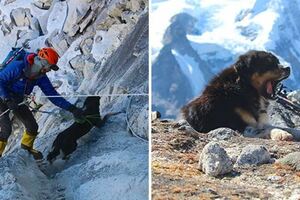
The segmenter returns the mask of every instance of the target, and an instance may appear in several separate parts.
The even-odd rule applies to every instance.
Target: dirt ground
[[[292,167],[275,163],[266,164],[249,168],[239,168],[235,167],[231,173],[217,178],[206,175],[198,169],[198,157],[204,146],[211,141],[206,134],[200,133],[180,127],[176,122],[165,120],[156,120],[152,122],[152,200],[171,199],[262,199],[300,199],[300,172],[295,171]],[[277,141],[255,138],[247,138],[238,135],[228,140],[218,141],[226,150],[230,157],[235,157],[241,152],[242,148],[250,144],[264,145],[270,153],[274,161],[292,152],[300,151],[300,142]]]

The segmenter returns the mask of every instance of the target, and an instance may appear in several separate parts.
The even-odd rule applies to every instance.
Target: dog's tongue
[[[267,90],[268,95],[269,94],[273,94],[273,88],[272,83],[270,80],[269,82],[267,82],[266,88]]]

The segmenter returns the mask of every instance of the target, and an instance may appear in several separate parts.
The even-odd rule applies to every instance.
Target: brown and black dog
[[[290,75],[290,68],[282,66],[277,58],[271,53],[263,51],[258,51],[252,50],[239,57],[236,63],[224,70],[209,83],[204,90],[201,96],[193,100],[181,109],[183,116],[192,127],[199,132],[206,132],[221,127],[226,127],[243,132],[248,125],[255,128],[265,128],[268,124],[267,108],[269,104],[269,100],[274,100],[276,96],[275,92],[277,84]],[[291,135],[283,130],[279,135],[273,137],[283,137],[280,139],[290,139]]]
[[[101,118],[99,111],[100,101],[100,97],[96,97],[92,96],[87,98],[84,103],[84,108],[83,108],[85,116],[92,116],[86,119],[88,120],[82,123],[75,122],[68,128],[62,132],[58,134],[52,145],[52,149],[47,156],[47,161],[51,162],[55,160],[57,156],[61,155],[62,158],[65,159],[72,153],[76,150],[77,146],[77,140],[88,133],[94,126],[99,128],[105,123],[110,116],[115,115],[122,112],[110,113]]]

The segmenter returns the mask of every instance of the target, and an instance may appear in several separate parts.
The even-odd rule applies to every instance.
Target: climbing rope
[[[43,113],[56,115],[58,113],[53,112],[45,111],[33,108],[33,107],[29,105],[29,101],[30,99],[33,103],[34,102],[34,98],[33,97],[47,98],[64,97],[86,97],[91,96],[96,97],[94,96],[104,97],[131,96],[129,102],[127,106],[126,113],[126,123],[128,128],[132,134],[134,136],[145,142],[147,142],[149,141],[140,136],[135,133],[129,121],[129,117],[128,115],[130,106],[132,101],[132,97],[135,96],[149,96],[149,94],[143,93],[132,93],[130,94],[112,94],[92,95],[79,95],[81,94],[75,95],[68,95],[52,96],[40,95],[42,96],[31,95],[27,96],[28,98],[22,102],[18,104],[19,106],[25,104],[35,112],[38,112]],[[87,122],[92,125],[92,124],[88,118],[94,118],[94,116],[86,116],[85,119],[81,120],[75,119],[76,122],[81,123]],[[0,118],[1,117],[11,110],[8,109],[7,110],[0,114]]]
[[[131,93],[125,94],[125,93],[123,94],[99,94],[101,95],[93,94],[81,94],[65,95],[61,95],[51,96],[43,95],[37,96],[33,95],[36,97],[47,98],[54,98],[65,97],[63,98],[72,97],[90,97],[88,96],[93,97],[110,97],[127,96],[149,96],[149,94],[145,93]]]

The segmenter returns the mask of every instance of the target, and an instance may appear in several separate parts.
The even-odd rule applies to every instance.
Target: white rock
[[[80,44],[81,51],[82,51],[84,55],[86,55],[90,54],[92,49],[93,43],[93,37],[88,37],[90,38],[83,39],[81,43]]]
[[[63,55],[63,54],[69,47],[68,43],[67,42],[67,36],[63,33],[58,30],[57,30],[53,32],[52,33],[48,39],[48,43],[56,49],[59,55]]]
[[[51,33],[57,30],[61,31],[63,28],[65,20],[67,16],[68,10],[67,1],[59,1],[55,2],[51,9],[50,11],[49,9],[49,16],[47,20],[47,24],[46,28],[48,33]]]
[[[1,22],[1,31],[2,31],[4,36],[6,36],[6,35],[11,33],[11,29],[12,29],[6,22],[2,21]]]
[[[116,25],[113,25],[107,32],[105,31],[97,31],[94,42],[92,50],[93,57],[98,61],[106,60],[106,58],[110,56],[120,45],[121,44],[121,40],[125,38],[129,32],[130,31],[130,27],[124,24],[120,24]],[[102,38],[100,39],[97,38]]]
[[[90,12],[88,16],[82,21],[79,27],[80,27],[80,32],[82,33],[90,22],[91,22],[95,15],[95,12],[91,11],[93,12]]]
[[[54,0],[34,0],[33,3],[33,4],[39,8],[44,9],[49,9],[53,1]]]
[[[266,148],[264,146],[260,145],[249,145],[244,148],[243,148],[242,152],[239,156],[236,163],[236,166],[246,167],[250,166],[263,164],[271,162],[271,158],[270,154]]]
[[[15,2],[17,0],[5,0],[4,5],[5,5]],[[0,12],[0,14],[1,14],[1,13]]]
[[[11,11],[11,16],[17,27],[18,26],[29,26],[30,22],[29,24],[29,19],[26,17],[30,16],[30,10],[28,9],[20,8],[16,8]]]
[[[138,135],[144,138],[149,138],[148,135],[148,109],[149,111],[148,106],[149,105],[145,105],[145,106],[137,110],[137,116],[136,120],[133,121],[133,125],[135,130]]]
[[[67,18],[63,28],[63,31],[69,35],[71,37],[72,37],[79,31],[80,27],[81,20],[82,20],[90,8],[91,3],[88,2],[90,1],[84,0],[73,0],[72,3],[69,3],[69,10]]]
[[[233,137],[238,135],[239,134],[235,131],[229,128],[219,128],[214,130],[213,130],[208,133],[208,137],[213,140],[227,140]]]
[[[141,1],[139,0],[130,0],[132,1],[128,1],[126,7],[132,11],[132,12],[136,12],[140,9],[141,5]]]
[[[18,34],[19,39],[17,41],[17,45],[15,45],[19,47],[21,46],[26,42],[39,37],[39,32],[35,30],[25,30],[23,31],[19,31]]]
[[[209,142],[203,149],[200,155],[199,163],[199,167],[205,174],[216,177],[217,176],[225,174],[231,172],[233,168],[233,164],[231,160],[227,154],[224,148],[221,147],[218,143],[214,142]]]

